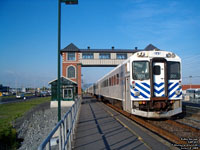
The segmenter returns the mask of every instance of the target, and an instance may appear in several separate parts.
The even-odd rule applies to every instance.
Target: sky
[[[68,5],[62,4],[61,13],[61,48],[65,48],[68,44],[73,43],[79,48],[83,49],[89,47],[98,49],[109,48],[113,46],[117,49],[129,49],[137,47],[142,50],[150,43],[160,49],[174,52],[182,58],[182,71],[183,83],[188,84],[192,82],[192,84],[200,84],[200,30],[200,0],[79,0],[79,5]],[[7,85],[11,87],[36,87],[47,86],[49,81],[57,78],[57,48],[58,0],[36,0],[32,1],[22,0],[0,0],[0,84]],[[82,68],[83,79],[83,83],[93,83],[113,68]],[[188,78],[192,75],[192,81]]]

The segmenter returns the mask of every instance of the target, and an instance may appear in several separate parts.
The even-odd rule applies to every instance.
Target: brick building
[[[200,85],[182,85],[182,90],[186,90],[191,88],[194,89],[200,89]]]
[[[90,46],[86,49],[80,49],[77,47],[72,43],[61,50],[62,60],[62,76],[68,78],[72,80],[78,84],[78,93],[80,96],[81,92],[81,67],[86,67],[90,66],[97,67],[107,67],[105,66],[113,67],[117,66],[129,57],[134,53],[138,51],[139,51],[136,46],[134,49],[115,49],[112,45],[111,49],[90,49]],[[150,44],[144,49],[148,50],[152,50],[157,48]]]
[[[61,49],[62,61],[62,76],[66,77],[70,79],[78,84],[78,95],[81,95],[81,65],[79,57],[80,53],[79,55],[79,49],[73,44],[71,44],[69,45],[62,50]]]

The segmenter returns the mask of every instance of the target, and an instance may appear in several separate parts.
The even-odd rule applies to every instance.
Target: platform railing
[[[63,119],[58,122],[55,128],[51,131],[47,137],[41,144],[38,148],[38,150],[50,150],[54,147],[56,147],[56,149],[63,150],[71,150],[72,148],[72,144],[74,137],[76,123],[78,118],[79,110],[80,110],[81,98],[78,98],[67,113],[65,115]],[[56,135],[58,136],[55,136]]]

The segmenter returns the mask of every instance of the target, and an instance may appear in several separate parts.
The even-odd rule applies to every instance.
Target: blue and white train
[[[110,72],[100,79],[92,86],[87,89],[87,92],[92,94],[103,100],[109,101],[111,104],[115,105],[132,114],[144,117],[151,118],[167,118],[182,112],[182,103],[181,70],[181,58],[172,52],[157,50],[156,49],[151,51],[140,51],[135,53],[121,64],[119,65]]]

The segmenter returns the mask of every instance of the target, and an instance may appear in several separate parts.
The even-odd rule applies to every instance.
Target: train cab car
[[[181,59],[175,54],[170,52],[164,51],[142,51],[144,52],[139,52],[133,55],[130,59],[130,91],[131,95],[130,99],[132,104],[131,113],[137,115],[150,118],[156,118],[169,117],[182,112],[182,105],[181,101],[182,99],[181,76]]]
[[[132,114],[144,117],[151,118],[166,118],[178,114],[182,112],[182,104],[181,69],[181,59],[175,54],[171,52],[158,50],[157,49],[149,51],[140,51],[135,53],[122,63],[115,68],[110,72],[100,79],[93,85],[93,89],[89,91],[95,95],[104,100],[108,101],[113,105],[117,104],[121,108],[126,111]]]

